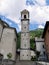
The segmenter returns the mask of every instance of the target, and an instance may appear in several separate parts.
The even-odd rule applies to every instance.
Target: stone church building
[[[0,19],[0,54],[2,54],[4,59],[5,59],[9,58],[7,56],[7,54],[11,53],[12,54],[12,58],[11,59],[15,60],[16,58],[16,48],[17,38],[17,34],[16,29],[11,27],[6,23]]]

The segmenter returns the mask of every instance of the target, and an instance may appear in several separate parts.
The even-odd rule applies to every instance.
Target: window
[[[44,54],[45,56],[45,52],[43,52]]]
[[[27,55],[28,57],[28,54]]]
[[[44,44],[43,47],[44,49]]]
[[[23,27],[26,28],[26,27],[27,26]]]
[[[13,39],[16,41],[16,38]]]
[[[26,15],[24,15],[25,20],[26,19]]]
[[[24,56],[24,55],[23,54],[23,56]]]

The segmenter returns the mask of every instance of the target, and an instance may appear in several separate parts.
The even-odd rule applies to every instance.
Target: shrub
[[[32,55],[31,60],[34,61],[36,60],[36,56],[33,57]]]
[[[11,59],[12,57],[12,53],[8,53],[7,55],[8,59]]]
[[[38,58],[40,54],[40,52],[38,51],[36,51],[37,57]]]

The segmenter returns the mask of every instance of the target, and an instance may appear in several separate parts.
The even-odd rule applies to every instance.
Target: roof
[[[22,13],[29,13],[29,11],[25,9],[22,11],[20,12]]]
[[[13,29],[15,32],[17,37],[17,33],[16,28],[10,27],[6,22],[1,19],[0,18],[0,22],[3,26],[5,28]]]
[[[42,38],[35,37],[35,42],[44,42],[44,39]]]
[[[3,26],[4,27],[9,27],[9,25],[4,21],[0,18],[0,22]]]
[[[46,34],[47,29],[49,26],[49,21],[46,21],[46,22],[43,33],[42,38],[44,38]]]

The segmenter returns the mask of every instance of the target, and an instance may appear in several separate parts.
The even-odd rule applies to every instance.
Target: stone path
[[[43,65],[49,65],[49,62],[44,62],[40,61],[38,62],[37,60],[37,63],[39,63]]]
[[[16,64],[14,65],[42,65],[44,64],[39,64],[33,61],[16,61]]]
[[[16,65],[36,65],[36,63],[32,61],[16,61]]]
[[[7,62],[0,63],[0,65],[44,65],[49,65],[49,63],[47,62],[42,62],[36,61],[38,62],[34,61],[20,61],[18,60],[13,64],[13,62],[11,62],[11,61],[7,63]]]

